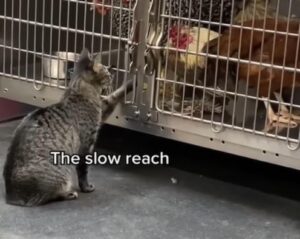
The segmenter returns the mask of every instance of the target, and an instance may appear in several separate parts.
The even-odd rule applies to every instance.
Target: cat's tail
[[[42,194],[36,193],[38,194],[33,195],[32,194],[30,198],[26,198],[15,196],[12,194],[6,194],[6,203],[12,205],[16,206],[31,207],[37,206],[45,204],[50,201],[51,201],[52,197],[48,194]]]
[[[6,183],[5,195],[6,203],[13,205],[27,207],[32,207],[46,204],[53,201],[70,200],[76,199],[78,196],[77,192],[74,189],[74,183],[72,178],[67,175],[62,178],[61,179],[60,175],[55,175],[55,181],[52,176],[47,174],[42,177],[37,178],[32,175],[28,177],[23,177],[21,181],[17,179],[12,182]]]

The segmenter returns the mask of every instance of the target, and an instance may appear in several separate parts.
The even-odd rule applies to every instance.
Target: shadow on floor
[[[128,154],[156,154],[162,151],[170,157],[170,166],[179,169],[223,181],[247,187],[264,192],[300,201],[300,190],[298,190],[300,183],[300,173],[299,171],[245,158],[232,155],[175,141],[165,139],[129,130],[108,125],[105,125],[101,131],[99,139],[106,139],[98,141],[98,147],[106,150]]]

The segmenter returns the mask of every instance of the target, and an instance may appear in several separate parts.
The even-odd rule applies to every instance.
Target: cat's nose
[[[113,69],[117,67],[114,65],[109,65],[111,66],[107,66],[109,67],[107,68],[110,73],[112,73]]]

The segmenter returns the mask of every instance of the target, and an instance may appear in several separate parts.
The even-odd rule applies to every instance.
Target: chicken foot
[[[278,132],[280,132],[285,128],[296,128],[300,122],[300,116],[294,115],[295,114],[290,114],[288,108],[284,105],[280,105],[279,109],[280,108],[278,113],[275,113],[272,108],[270,104],[269,105],[267,101],[264,101],[265,107],[266,107],[268,123],[267,124],[263,131],[268,132],[276,127],[278,127]],[[279,102],[283,102],[282,98],[278,93],[274,92],[274,94],[276,98]],[[263,99],[267,100],[267,97]]]

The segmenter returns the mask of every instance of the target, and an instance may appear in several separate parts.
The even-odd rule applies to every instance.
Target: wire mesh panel
[[[112,66],[115,73],[115,85],[122,84],[122,80],[128,76],[130,61],[128,51],[128,45],[133,14],[132,15],[133,4],[125,1],[108,1],[104,2],[99,0],[90,1],[64,0],[3,0],[0,7],[0,77],[3,77],[30,82],[37,91],[46,85],[63,89],[67,87],[69,81],[72,75],[74,64],[83,48],[87,48],[95,59],[107,66]],[[121,19],[120,15],[124,15],[128,16],[129,22],[120,24]]]
[[[156,108],[159,112],[177,117],[205,122],[211,125],[213,129],[217,131],[223,128],[231,128],[248,132],[299,143],[300,101],[298,88],[300,81],[299,45],[300,37],[299,18],[300,14],[299,1],[261,0],[193,0],[176,1],[162,0],[160,4],[160,8],[158,12],[160,20],[160,40],[156,46],[150,46],[155,52],[158,48],[161,53],[158,63],[156,102]]]
[[[24,83],[13,94],[30,89],[43,95],[47,93],[44,89],[65,89],[73,72],[74,63],[83,48],[88,48],[96,60],[112,68],[115,72],[115,87],[128,78],[136,77],[138,84],[132,95],[126,95],[126,101],[131,103],[127,114],[132,121],[126,117],[114,117],[114,124],[203,146],[208,146],[230,152],[250,155],[254,158],[260,157],[259,151],[264,152],[263,161],[268,150],[274,155],[292,158],[290,165],[300,167],[294,160],[298,155],[291,153],[289,149],[297,149],[299,145],[300,100],[299,87],[299,64],[300,38],[299,28],[300,0],[53,0],[5,0],[0,6],[0,97],[4,96],[8,88],[3,87],[3,80]],[[295,147],[277,150],[277,145],[282,145],[282,140],[295,143]],[[214,137],[219,138],[220,144],[211,146],[214,141]],[[232,148],[228,149],[227,142],[231,142]],[[264,143],[264,149],[260,150],[260,143]],[[258,137],[256,134],[273,138]],[[251,140],[248,146],[248,136]]]

